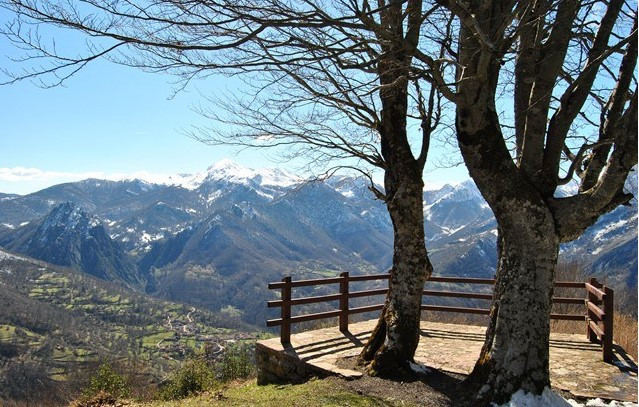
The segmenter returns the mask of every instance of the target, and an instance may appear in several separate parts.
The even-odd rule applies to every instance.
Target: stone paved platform
[[[376,320],[350,324],[348,333],[340,333],[337,327],[304,332],[292,335],[291,344],[284,347],[278,338],[260,341],[257,345],[258,370],[262,381],[301,380],[311,375],[337,375],[353,379],[360,377],[360,372],[338,367],[338,359],[357,355],[374,327]],[[550,373],[552,386],[569,392],[577,397],[597,398],[637,402],[637,364],[620,346],[615,346],[615,364],[603,363],[600,346],[587,341],[585,335],[552,334],[550,346]],[[419,363],[443,371],[468,375],[479,355],[484,339],[485,327],[437,323],[422,321],[420,342],[415,358]]]

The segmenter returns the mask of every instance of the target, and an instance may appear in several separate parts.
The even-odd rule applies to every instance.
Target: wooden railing
[[[611,362],[613,358],[613,331],[614,309],[614,294],[613,290],[599,283],[595,278],[591,278],[585,285],[587,293],[586,305],[587,313],[585,318],[587,326],[586,332],[588,339],[592,342],[600,341],[603,348],[603,359],[607,362]],[[600,305],[604,306],[601,309]]]
[[[350,291],[350,283],[380,280],[389,280],[390,274],[384,274],[350,276],[349,272],[343,272],[339,277],[293,281],[290,276],[283,278],[281,282],[269,283],[268,289],[281,289],[281,299],[267,302],[269,308],[280,307],[280,318],[267,320],[267,327],[280,326],[280,338],[282,343],[290,343],[291,325],[303,322],[338,317],[340,331],[348,332],[349,315],[382,310],[383,304],[369,305],[350,308],[349,299],[386,295],[389,288],[354,291]],[[603,359],[608,362],[612,361],[613,313],[613,290],[604,286],[593,278],[586,282],[556,281],[555,287],[585,289],[586,298],[554,297],[552,303],[584,305],[584,314],[571,314],[551,313],[550,318],[557,320],[586,321],[587,338],[592,342],[600,341],[603,348]],[[493,293],[480,293],[456,291],[423,290],[423,297],[443,297],[465,299],[493,300]],[[339,286],[339,292],[334,294],[308,297],[292,298],[292,288],[335,284]],[[339,308],[335,310],[292,316],[292,306],[329,302],[339,302]],[[487,315],[490,313],[490,309],[422,304],[421,310]],[[447,284],[494,285],[495,279],[444,277],[431,276],[427,281]]]

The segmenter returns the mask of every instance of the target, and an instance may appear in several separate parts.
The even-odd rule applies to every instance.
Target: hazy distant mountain
[[[293,274],[296,278],[326,276],[347,270],[357,273],[385,270],[390,266],[392,257],[392,226],[384,204],[374,199],[364,180],[345,176],[314,182],[305,182],[297,176],[278,170],[252,170],[225,160],[198,174],[175,176],[168,185],[150,184],[140,180],[117,181],[88,180],[51,187],[25,196],[1,195],[0,203],[0,243],[33,256],[54,256],[48,252],[58,251],[65,262],[83,267],[75,253],[81,253],[83,229],[66,235],[63,219],[72,224],[72,216],[60,217],[60,226],[43,233],[43,218],[55,218],[56,205],[71,201],[84,211],[87,225],[99,225],[100,238],[94,236],[92,250],[111,259],[102,263],[123,271],[101,276],[138,284],[148,276],[148,290],[164,297],[214,308],[226,302],[244,310],[263,306],[267,280],[278,280],[285,274]],[[437,275],[493,276],[496,263],[496,224],[492,213],[472,181],[424,192],[424,212],[427,246]],[[618,284],[637,285],[637,212],[634,206],[619,208],[604,216],[577,241],[562,246],[561,259],[568,261],[578,261],[590,271]],[[37,245],[38,235],[48,239],[59,236],[76,236],[69,244]],[[137,271],[133,271],[116,247],[122,247],[137,264]],[[628,181],[628,189],[637,193],[635,177]]]

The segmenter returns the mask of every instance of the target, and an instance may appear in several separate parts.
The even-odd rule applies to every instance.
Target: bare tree
[[[460,29],[455,59],[457,63],[455,93],[457,138],[464,160],[471,176],[495,214],[498,224],[498,262],[495,293],[486,340],[470,379],[479,385],[479,400],[504,402],[519,388],[539,395],[549,384],[549,318],[559,244],[577,238],[603,214],[629,202],[633,196],[623,191],[625,180],[637,162],[637,84],[635,74],[637,55],[637,5],[620,0],[585,2],[574,0],[550,1],[538,0],[529,2],[497,1],[449,3],[448,7],[459,16]],[[568,197],[556,197],[558,186],[569,183],[575,177],[580,189]],[[499,96],[505,91],[510,94],[511,122],[500,117],[499,110],[504,108]]]
[[[217,104],[227,111],[224,115],[210,110],[203,112],[216,120],[218,127],[196,131],[195,136],[208,143],[221,143],[247,147],[282,147],[291,155],[304,156],[314,164],[328,164],[355,168],[369,176],[368,168],[381,168],[385,175],[383,192],[371,182],[370,188],[387,206],[394,228],[394,253],[389,292],[378,324],[360,358],[375,373],[395,372],[412,361],[419,339],[420,308],[423,286],[432,269],[425,247],[423,209],[423,173],[432,134],[441,120],[441,97],[425,78],[430,73],[415,67],[413,60],[421,41],[429,41],[428,47],[443,53],[444,47],[450,46],[449,36],[424,37],[423,22],[440,8],[435,5],[425,11],[420,1],[390,1],[372,5],[367,2],[341,1],[326,3],[319,1],[178,1],[132,2],[125,0],[105,2],[94,0],[71,1],[3,0],[0,4],[15,16],[3,33],[19,46],[28,50],[23,61],[26,71],[9,73],[11,80],[35,79],[45,86],[54,86],[65,81],[93,60],[104,57],[119,63],[156,72],[161,71],[178,75],[182,85],[214,73],[237,75],[247,83],[244,92]],[[63,55],[39,35],[38,27],[72,29],[86,34],[89,44],[84,56]],[[43,58],[51,64],[45,67],[37,63]],[[417,130],[410,132],[411,121]],[[445,31],[451,25],[443,21]]]
[[[385,170],[385,191],[373,190],[387,205],[396,232],[391,289],[380,322],[361,356],[375,370],[393,369],[412,359],[417,341],[422,284],[432,268],[424,248],[422,204],[422,173],[434,129],[454,121],[441,110],[443,98],[455,106],[454,123],[461,152],[469,172],[495,214],[499,225],[497,282],[486,342],[471,378],[479,386],[478,403],[507,400],[518,388],[538,394],[549,384],[548,351],[550,303],[559,244],[576,238],[603,214],[630,200],[622,185],[637,160],[636,4],[619,0],[582,2],[578,0],[394,1],[261,1],[161,1],[138,4],[117,0],[105,4],[91,0],[63,3],[29,0],[1,0],[17,17],[5,33],[35,57],[48,57],[54,65],[21,73],[14,79],[53,77],[53,84],[63,81],[91,60],[105,56],[125,65],[179,74],[184,83],[215,71],[243,77],[255,85],[249,95],[226,105],[235,115],[225,115],[226,120],[244,131],[235,133],[214,132],[212,141],[254,146],[283,145],[321,161],[354,156],[362,164]],[[85,56],[69,58],[44,45],[36,30],[39,23],[80,30],[93,40]],[[579,183],[579,191],[566,197],[556,197],[557,187],[573,180]],[[412,120],[420,127],[421,135],[412,140],[407,130]]]

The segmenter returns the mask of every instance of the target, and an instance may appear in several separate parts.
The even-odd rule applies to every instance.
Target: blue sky
[[[238,163],[252,168],[279,167],[295,171],[302,163],[284,164],[277,161],[273,151],[245,150],[240,152],[230,147],[207,146],[186,136],[183,131],[193,126],[205,126],[207,121],[192,109],[204,101],[201,95],[233,90],[238,84],[223,77],[213,77],[193,83],[185,90],[172,97],[175,87],[170,76],[147,73],[101,60],[86,67],[62,86],[42,90],[29,80],[0,87],[0,192],[25,194],[59,183],[91,177],[118,177],[122,175],[159,174],[192,173],[202,171],[221,158],[229,158]],[[425,175],[426,182],[439,185],[458,182],[468,177],[464,166],[448,169],[435,169],[438,155],[451,153],[435,146],[431,152],[431,159]],[[16,71],[16,64],[8,58],[18,54],[4,37],[0,39],[0,68]],[[6,10],[0,13],[0,23],[6,19]]]

